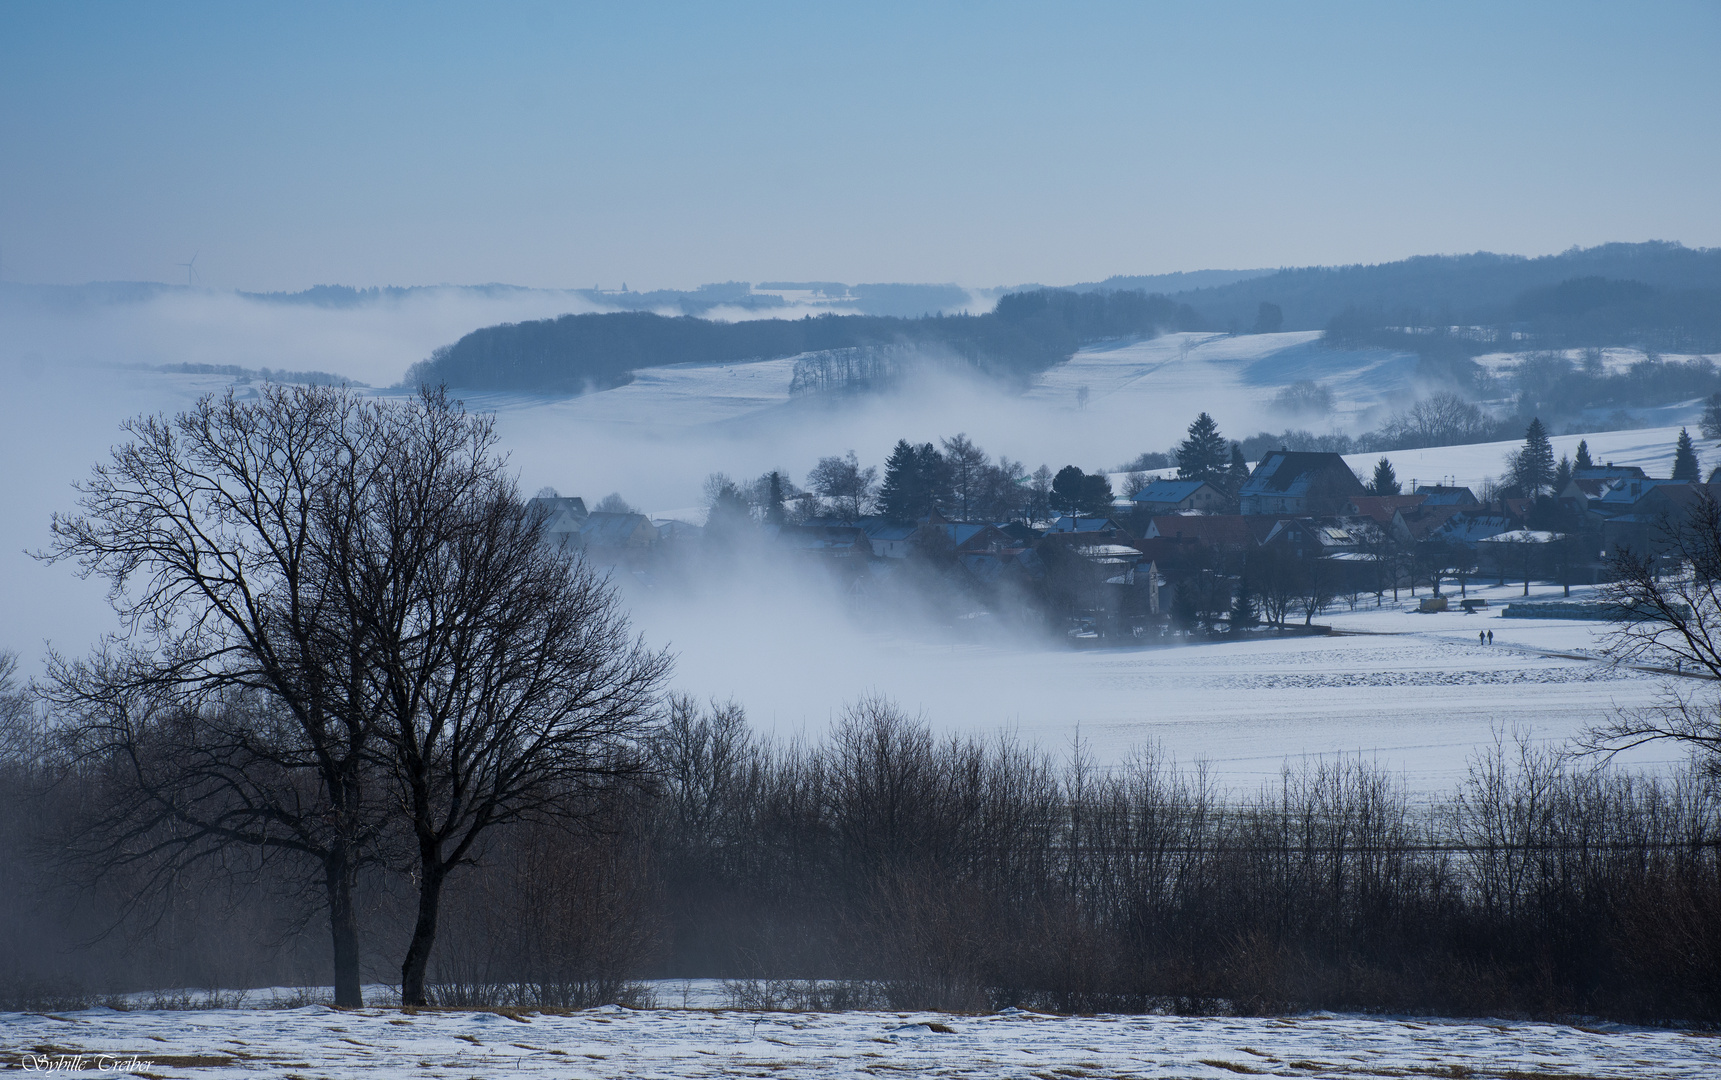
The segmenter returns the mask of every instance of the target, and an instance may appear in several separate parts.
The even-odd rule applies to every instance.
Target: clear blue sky
[[[536,286],[685,287],[712,280],[955,281],[971,285],[1089,280],[1120,273],[1388,260],[1418,253],[1490,250],[1537,254],[1617,239],[1721,245],[1721,4],[1709,3],[823,4],[104,4],[0,0],[0,272],[8,281],[177,280],[193,252],[204,283],[217,288],[293,289],[328,281],[362,285],[502,281]]]

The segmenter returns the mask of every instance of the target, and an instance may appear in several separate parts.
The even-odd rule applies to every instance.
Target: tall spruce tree
[[[1220,433],[1216,423],[1208,413],[1202,412],[1188,427],[1188,436],[1178,447],[1176,452],[1179,466],[1179,479],[1202,480],[1218,484],[1223,484],[1230,457],[1228,443]]]
[[[764,515],[765,521],[769,524],[782,525],[785,521],[785,510],[784,506],[786,494],[783,476],[779,471],[774,470],[766,476]]]
[[[1240,489],[1250,474],[1250,469],[1246,458],[1239,442],[1231,441],[1230,462],[1226,479],[1227,490],[1234,496]]]
[[[1556,469],[1551,486],[1553,494],[1557,497],[1569,484],[1572,478],[1574,464],[1568,456],[1562,455]]]
[[[1535,498],[1553,481],[1555,462],[1550,440],[1539,418],[1533,418],[1526,430],[1524,445],[1515,458],[1512,471],[1512,479],[1524,497]]]
[[[878,497],[879,506],[884,516],[893,521],[908,522],[924,517],[932,510],[938,497],[943,462],[935,448],[930,443],[917,446],[900,439],[885,463],[885,475]]]
[[[1573,464],[1574,469],[1588,469],[1594,466],[1586,440],[1581,440],[1577,447]]]
[[[1377,462],[1368,488],[1371,494],[1378,496],[1389,496],[1401,494],[1402,488],[1391,462],[1387,457],[1381,456]]]
[[[1676,481],[1696,483],[1701,481],[1701,470],[1699,460],[1691,438],[1686,429],[1682,427],[1677,440],[1675,458],[1671,478]]]
[[[1260,619],[1253,600],[1251,585],[1245,576],[1239,582],[1238,588],[1234,596],[1229,616],[1229,630],[1234,633],[1259,625]]]

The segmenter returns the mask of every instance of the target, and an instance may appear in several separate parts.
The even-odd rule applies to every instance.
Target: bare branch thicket
[[[1602,589],[1604,598],[1620,609],[1621,619],[1608,638],[1608,654],[1617,660],[1709,674],[1712,679],[1721,679],[1721,506],[1705,488],[1682,516],[1663,518],[1652,543],[1641,550],[1621,548],[1609,559],[1616,579]],[[1611,722],[1587,733],[1585,744],[1589,750],[1608,755],[1653,742],[1670,741],[1686,747],[1710,776],[1721,776],[1721,699],[1710,682],[1694,691],[1669,688],[1658,706],[1621,713]]]

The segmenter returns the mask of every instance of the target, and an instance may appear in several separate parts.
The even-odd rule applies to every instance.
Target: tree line
[[[409,370],[402,384],[545,393],[581,393],[624,384],[634,370],[680,363],[720,364],[853,349],[910,348],[932,354],[955,356],[977,371],[1007,380],[1019,380],[1068,358],[1079,346],[1096,340],[1195,328],[1194,312],[1163,297],[1134,292],[1096,293],[1038,290],[1003,296],[993,311],[978,315],[899,317],[826,314],[793,320],[767,319],[721,322],[688,316],[668,317],[646,312],[584,314],[483,328],[437,350]]]

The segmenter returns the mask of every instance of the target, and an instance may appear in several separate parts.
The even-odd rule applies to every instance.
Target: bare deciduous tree
[[[375,647],[341,588],[338,537],[368,524],[351,518],[369,482],[351,444],[364,415],[384,408],[328,388],[271,386],[254,402],[207,398],[176,418],[142,417],[123,425],[132,438],[79,485],[81,512],[53,518],[54,543],[44,559],[74,561],[84,575],[104,577],[126,634],[109,640],[88,662],[51,659],[48,694],[72,727],[67,736],[84,760],[107,769],[107,802],[87,824],[75,849],[95,859],[132,859],[154,863],[157,881],[237,846],[304,856],[318,866],[331,925],[337,1004],[361,1004],[355,882],[381,831],[374,780],[378,702],[364,673]]]
[[[375,567],[361,594],[401,602],[361,606],[386,613],[374,630],[390,644],[373,672],[387,700],[387,735],[401,811],[417,850],[418,917],[402,968],[402,1002],[423,1005],[425,971],[435,939],[441,892],[451,871],[473,860],[485,831],[515,822],[569,819],[589,812],[595,795],[642,770],[633,744],[644,732],[669,659],[629,636],[628,623],[609,584],[583,563],[572,562],[542,543],[540,518],[528,512],[491,451],[494,437],[489,421],[458,416],[465,438],[454,453],[406,454],[399,489],[410,493],[440,488],[439,472],[483,478],[423,516],[415,507],[395,518],[401,534],[381,541],[386,550],[418,548],[412,559],[355,557],[356,564]],[[399,578],[400,565],[416,567],[416,580]]]
[[[1621,547],[1610,559],[1616,579],[1604,588],[1603,595],[1621,609],[1623,617],[1610,636],[1607,649],[1612,658],[1701,673],[1721,680],[1721,503],[1703,490],[1682,517],[1663,520],[1657,543],[1643,552]],[[1586,742],[1591,750],[1610,753],[1651,742],[1670,741],[1689,747],[1704,771],[1721,776],[1721,697],[1706,689],[1693,692],[1670,691],[1658,707],[1619,714],[1613,721],[1588,733]],[[1678,563],[1671,573],[1662,564],[1670,557]]]
[[[864,512],[876,488],[877,471],[875,467],[861,467],[853,450],[844,457],[823,457],[808,475],[808,485],[820,495],[833,500],[850,521],[858,519]]]
[[[419,894],[418,920],[402,967],[403,1000],[420,1005],[442,886],[493,826],[581,813],[594,789],[634,769],[625,745],[642,727],[668,659],[633,640],[608,583],[542,543],[543,516],[526,508],[495,449],[494,425],[434,391],[405,404],[364,400],[346,390],[271,387],[255,402],[207,399],[172,421],[148,417],[127,425],[135,438],[81,486],[83,514],[55,519],[52,559],[70,559],[113,582],[112,599],[129,633],[84,662],[54,661],[51,694],[77,720],[72,734],[89,761],[114,766],[111,798],[91,833],[91,856],[148,860],[163,873],[246,846],[310,859],[322,867],[335,946],[337,1004],[359,1004],[358,931],[352,891],[365,861],[407,851]]]

